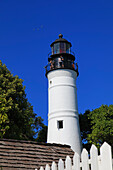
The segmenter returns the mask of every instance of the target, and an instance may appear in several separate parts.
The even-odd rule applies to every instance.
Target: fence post
[[[96,146],[94,145],[93,144],[90,150],[91,166],[91,170],[99,170],[98,163],[98,151]]]
[[[112,159],[111,146],[105,142],[104,143],[101,147],[100,150],[101,160],[101,164],[102,170],[112,170]]]
[[[86,149],[83,149],[81,156],[82,162],[82,170],[89,170],[88,156],[88,153]]]

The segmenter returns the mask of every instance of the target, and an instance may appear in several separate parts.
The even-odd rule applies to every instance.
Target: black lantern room
[[[49,54],[48,61],[48,65],[45,67],[46,71],[46,76],[48,72],[58,69],[71,69],[77,72],[77,76],[78,74],[78,67],[77,62],[75,65],[74,60],[75,62],[75,56],[73,52],[72,53],[71,48],[72,46],[70,42],[69,42],[65,39],[64,39],[62,34],[59,34],[59,39],[57,39],[50,45],[51,47],[51,53]]]

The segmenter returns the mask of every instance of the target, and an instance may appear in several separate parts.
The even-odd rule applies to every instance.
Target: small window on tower
[[[52,81],[50,81],[50,84],[52,84]]]
[[[63,127],[63,120],[61,120],[57,122],[58,128],[58,129],[62,129]]]

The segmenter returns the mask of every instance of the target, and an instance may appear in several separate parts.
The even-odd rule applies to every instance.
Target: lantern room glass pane
[[[70,44],[66,44],[66,53],[70,53]]]
[[[66,53],[66,44],[64,42],[60,42],[60,53]]]
[[[56,54],[60,53],[60,43],[56,43],[55,45],[54,43],[54,54]]]
[[[51,47],[52,52],[52,56],[54,53],[54,46]]]
[[[71,48],[70,44],[65,42],[57,42],[59,43],[55,43],[51,48],[52,52],[52,55],[62,53],[70,53],[71,52],[70,48]]]

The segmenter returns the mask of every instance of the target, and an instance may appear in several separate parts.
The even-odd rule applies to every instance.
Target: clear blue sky
[[[34,108],[34,112],[36,113],[44,119],[44,123],[47,124],[47,98],[47,80],[45,76],[45,72],[44,67],[47,63],[48,54],[50,51],[50,44],[57,38],[59,33],[62,33],[66,39],[72,43],[72,50],[75,52],[80,74],[77,80],[78,106],[79,112],[83,113],[87,109],[91,110],[101,106],[101,104],[113,104],[113,0],[56,0],[58,1],[50,0],[0,0],[0,60],[7,65],[8,69],[15,75],[17,75],[24,80],[24,84],[26,87],[27,98]]]

